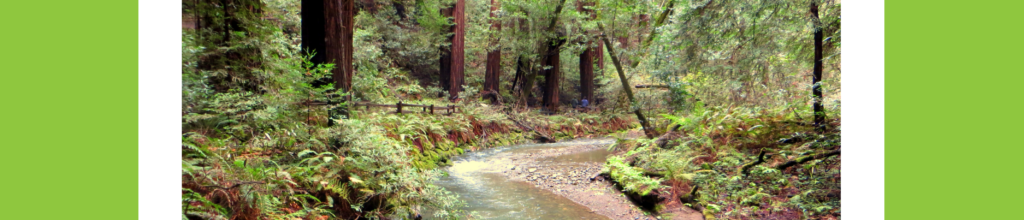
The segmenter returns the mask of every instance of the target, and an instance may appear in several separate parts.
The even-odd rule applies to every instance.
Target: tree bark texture
[[[557,112],[559,103],[559,91],[561,78],[560,69],[560,43],[553,43],[553,45],[549,45],[548,52],[545,56],[544,63],[545,66],[551,66],[551,69],[543,70],[545,78],[545,83],[543,101],[543,106],[547,107],[551,113]]]
[[[491,99],[492,103],[496,102],[499,95],[499,89],[501,70],[500,64],[501,60],[501,51],[499,43],[499,33],[501,30],[501,25],[496,16],[496,12],[498,9],[500,2],[495,0],[491,0],[491,9],[490,16],[492,19],[490,28],[493,33],[491,36],[491,42],[490,46],[494,48],[488,52],[487,59],[485,77],[484,90],[488,95],[484,96]]]
[[[354,20],[354,0],[324,0],[325,41],[325,61],[329,63],[335,63],[335,68],[331,71],[335,82],[335,88],[343,92],[349,92],[351,89],[352,77],[354,76],[352,63]]]
[[[600,47],[593,47],[597,42],[592,41],[583,43],[592,46],[586,48],[579,57],[580,100],[586,99],[589,101],[593,101],[594,81],[594,59],[601,55],[599,51]],[[590,15],[591,20],[596,19],[596,13],[593,13],[593,10],[585,8],[587,6],[594,6],[594,1],[585,1],[587,2],[580,1],[577,6],[577,10]]]
[[[464,40],[466,23],[464,14],[465,10],[465,0],[457,0],[453,7],[446,9],[442,9],[442,14],[452,17],[455,24],[451,27],[452,34],[450,38],[450,45],[447,51],[448,59],[444,59],[446,50],[442,49],[441,69],[442,81],[448,81],[442,85],[449,93],[449,98],[453,100],[457,98],[459,93],[462,89],[462,85],[464,80]],[[445,72],[446,68],[449,71]]]
[[[814,117],[814,124],[819,130],[823,130],[824,120],[823,96],[821,86],[823,64],[822,61],[823,58],[822,49],[823,34],[820,25],[817,2],[811,2],[810,11],[813,15],[814,31],[814,56],[813,79],[813,87],[812,87],[814,99],[813,103]]]
[[[557,113],[559,101],[558,98],[559,86],[561,78],[560,69],[560,46],[565,42],[560,38],[562,34],[556,33],[555,28],[564,4],[566,0],[561,0],[555,8],[554,15],[546,29],[546,33],[554,34],[554,36],[546,39],[542,42],[546,45],[541,46],[542,64],[545,66],[551,66],[551,68],[543,71],[545,78],[544,94],[542,105],[548,108],[550,112]]]
[[[589,101],[595,100],[593,99],[594,81],[594,48],[587,48],[579,57],[580,86],[580,99],[586,99]]]

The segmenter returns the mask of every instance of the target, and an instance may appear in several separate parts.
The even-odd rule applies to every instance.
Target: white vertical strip
[[[181,84],[181,1],[151,1],[139,0],[139,159],[139,219],[181,219],[180,186],[180,144],[181,126],[180,122]]]
[[[842,157],[844,163],[842,171],[843,182],[842,203],[843,217],[850,219],[884,219],[885,198],[884,193],[884,142],[884,69],[884,24],[884,0],[865,0],[863,1],[851,1],[843,5],[842,9],[845,31],[842,63],[845,70],[842,80],[843,92],[843,134],[842,141],[845,146]]]

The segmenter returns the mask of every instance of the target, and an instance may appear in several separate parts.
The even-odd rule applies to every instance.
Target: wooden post
[[[434,105],[430,105],[430,114],[433,115],[434,113]]]
[[[397,113],[401,114],[402,112],[402,103],[400,100],[397,104]]]

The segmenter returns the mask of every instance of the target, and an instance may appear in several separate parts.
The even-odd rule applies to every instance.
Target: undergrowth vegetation
[[[622,141],[611,147],[621,155],[609,158],[605,168],[611,171],[610,176],[627,191],[641,195],[658,194],[657,203],[664,205],[684,205],[704,212],[707,219],[790,219],[837,218],[840,213],[840,131],[838,112],[829,112],[830,124],[825,132],[819,133],[799,115],[811,115],[811,110],[794,106],[781,106],[774,108],[723,107],[697,108],[686,116],[661,115],[671,121],[669,132],[658,139],[641,139]]]

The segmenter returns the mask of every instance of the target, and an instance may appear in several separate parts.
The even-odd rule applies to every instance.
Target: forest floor
[[[611,219],[658,219],[655,215],[642,210],[632,201],[611,181],[600,175],[605,155],[600,155],[609,146],[603,145],[577,145],[573,146],[543,149],[529,151],[511,152],[495,155],[494,161],[504,175],[511,181],[519,181],[532,184],[536,187],[569,199],[588,208],[593,212],[607,217]],[[681,205],[673,207],[666,207],[659,215],[673,219],[689,220],[704,219],[700,212]],[[566,160],[563,156],[570,156],[597,153],[600,159],[587,159],[572,161]],[[630,136],[640,136],[639,131],[631,131]]]

